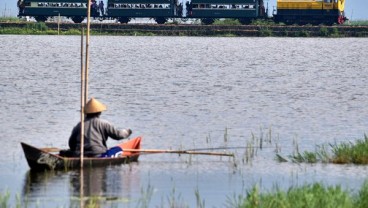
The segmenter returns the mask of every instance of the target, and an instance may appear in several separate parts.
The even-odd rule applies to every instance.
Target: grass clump
[[[274,193],[259,194],[258,189],[253,189],[248,195],[246,200],[241,207],[296,207],[321,208],[319,207],[330,208],[351,208],[355,206],[352,199],[347,192],[343,191],[340,186],[332,187],[325,187],[318,183],[310,185],[306,185],[301,187],[291,188],[287,191],[278,190]]]
[[[345,25],[356,26],[367,26],[368,24],[368,20],[356,20],[352,21],[347,21],[343,24]]]
[[[350,192],[342,188],[338,185],[334,186],[326,186],[320,183],[316,183],[299,187],[292,187],[285,191],[278,188],[271,192],[267,193],[260,193],[259,189],[256,185],[244,195],[235,196],[233,199],[228,198],[227,207],[248,208],[277,208],[281,207],[288,208],[302,208],[306,207],[311,208],[359,208],[368,207],[368,183],[365,182],[357,194],[350,194]]]
[[[238,19],[231,19],[227,18],[225,19],[216,19],[214,23],[212,24],[215,25],[241,25],[241,24]]]
[[[15,17],[0,17],[0,22],[13,22],[11,23],[23,22],[26,20]]]
[[[5,193],[0,193],[0,207],[4,207],[4,208],[9,206],[10,193],[8,192],[3,192]]]
[[[368,137],[365,135],[364,139],[358,140],[357,140],[355,144],[354,144],[350,142],[344,143],[337,145],[332,146],[332,150],[333,154],[332,161],[334,163],[343,164],[347,163],[362,164],[368,164]]]
[[[272,29],[267,28],[269,27],[261,27],[259,30],[259,36],[264,37],[268,37],[273,36],[273,33]]]
[[[326,145],[318,146],[314,152],[308,151],[300,152],[298,148],[296,150],[293,154],[289,156],[290,161],[297,163],[312,163],[321,162],[325,163],[346,164],[361,164],[365,165],[368,164],[368,139],[367,135],[364,135],[364,139],[358,139],[355,143],[349,142],[345,142],[338,144],[330,144],[328,150]],[[276,153],[276,160],[280,162],[287,162],[288,160]]]
[[[272,26],[277,25],[274,21],[267,19],[254,19],[256,20],[252,20],[251,25],[266,26]]]

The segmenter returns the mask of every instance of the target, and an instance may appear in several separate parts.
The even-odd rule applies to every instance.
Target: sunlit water
[[[0,103],[1,107],[0,116],[2,156],[0,160],[0,192],[10,191],[14,203],[17,194],[29,205],[40,207],[60,206],[67,207],[79,206],[78,196],[101,196],[100,203],[105,207],[137,207],[147,203],[151,207],[167,207],[172,203],[196,207],[196,191],[206,207],[226,207],[236,194],[240,194],[257,184],[263,190],[271,190],[275,186],[286,188],[307,183],[322,182],[329,185],[340,184],[351,190],[358,190],[366,177],[367,166],[342,165],[277,163],[274,158],[276,149],[286,157],[297,149],[313,151],[317,145],[362,139],[368,127],[367,113],[368,39],[240,38],[164,37],[92,37],[90,47],[89,95],[97,98],[108,106],[108,110],[101,116],[116,125],[133,129],[133,136],[143,136],[143,149],[189,149],[219,147],[241,147],[226,150],[237,154],[235,159],[212,156],[195,156],[168,154],[142,155],[136,164],[84,170],[83,175],[85,189],[80,190],[80,171],[36,173],[30,172],[19,142],[24,142],[40,147],[53,146],[67,148],[67,141],[73,127],[79,121],[80,77],[80,36],[0,36]],[[254,158],[247,161],[245,145],[257,146]],[[110,146],[117,143],[110,140]]]

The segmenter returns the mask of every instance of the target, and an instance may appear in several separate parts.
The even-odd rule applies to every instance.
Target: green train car
[[[133,18],[150,18],[154,19],[159,24],[163,24],[170,18],[174,18],[181,17],[183,8],[182,5],[175,0],[109,0],[107,9],[108,17],[112,18],[116,18],[119,22],[123,23],[127,23]]]
[[[196,18],[200,19],[205,24],[212,24],[216,19],[223,18],[228,18],[237,19],[243,24],[249,24],[253,19],[267,18],[267,13],[265,9],[264,2],[263,0],[194,0],[186,3],[187,13],[187,17],[192,18]]]
[[[18,2],[19,12],[19,16],[27,16],[34,17],[38,22],[42,22],[46,21],[50,17],[57,16],[61,16],[71,18],[75,23],[79,23],[83,21],[87,15],[87,0],[20,0]],[[91,17],[98,17],[103,16],[98,9],[97,1],[93,1],[91,5]]]
[[[274,16],[274,22],[282,22],[288,24],[325,24],[329,25],[336,24],[343,24],[347,19],[344,14],[345,0],[277,0],[277,12]]]

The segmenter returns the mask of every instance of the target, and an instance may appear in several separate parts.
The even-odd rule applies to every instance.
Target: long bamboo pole
[[[84,99],[81,99],[81,100],[83,107],[81,110],[82,112],[83,110],[83,118],[81,118],[81,128],[84,132],[84,106],[86,104],[88,97],[88,87],[89,59],[89,51],[90,33],[90,29],[91,9],[91,0],[88,0],[87,3],[87,26],[86,37],[85,66],[84,75],[82,79],[83,80],[82,83],[84,86],[84,91],[80,92],[84,94]],[[81,154],[80,158],[81,162],[81,168],[83,168],[83,163],[84,151],[82,151],[82,149],[84,150],[84,133],[83,135],[80,139],[81,141]],[[82,129],[82,125],[83,123],[83,127]]]
[[[84,42],[83,38],[84,36],[84,28],[82,28],[81,39],[81,92],[80,97],[81,104],[80,117],[81,123],[80,139],[80,151],[81,169],[83,166],[84,148],[84,117],[85,95],[85,77],[84,58],[84,46],[83,48]]]
[[[160,153],[166,153],[181,154],[185,154],[204,155],[223,156],[228,156],[233,157],[234,155],[233,153],[211,152],[196,151],[188,150],[173,150],[155,149],[124,149],[123,151],[127,152],[142,153],[153,153],[151,154]],[[54,147],[46,147],[44,148],[39,148],[43,151],[48,152],[59,152],[61,149]]]
[[[89,53],[90,35],[90,22],[91,16],[90,18],[91,12],[91,0],[88,0],[87,7],[87,24],[86,41],[86,48],[85,57],[86,55],[85,64],[85,103],[87,103],[88,97],[88,83],[89,65]]]
[[[229,153],[213,152],[200,152],[196,151],[180,150],[172,150],[154,149],[123,149],[123,151],[127,152],[146,153],[165,153],[184,154],[190,154],[203,155],[222,156],[228,156],[233,157],[234,155],[233,153]]]

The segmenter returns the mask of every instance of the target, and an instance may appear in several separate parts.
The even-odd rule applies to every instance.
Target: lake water
[[[133,129],[133,136],[143,136],[142,149],[198,149],[228,147],[226,151],[236,153],[235,160],[223,157],[167,154],[142,155],[138,163],[79,171],[34,173],[30,172],[19,142],[24,142],[40,147],[52,146],[67,148],[67,141],[73,127],[79,121],[80,77],[80,36],[28,36],[2,35],[0,39],[1,54],[0,59],[0,139],[3,152],[0,161],[0,193],[11,192],[10,204],[16,205],[17,197],[30,207],[78,207],[81,194],[85,197],[101,196],[95,202],[103,207],[140,207],[146,204],[150,207],[169,207],[171,202],[178,207],[197,205],[196,192],[206,207],[228,207],[235,195],[242,194],[257,184],[263,191],[270,191],[276,186],[283,188],[308,183],[321,182],[327,185],[339,184],[352,191],[358,190],[366,178],[367,166],[319,164],[308,164],[280,163],[275,160],[275,151],[286,157],[292,154],[298,147],[300,151],[313,151],[317,145],[352,141],[363,138],[368,126],[367,90],[368,66],[368,39],[351,38],[337,39],[301,38],[225,38],[203,37],[91,37],[90,52],[89,96],[97,98],[108,106],[108,110],[101,116],[119,127]],[[250,144],[255,148],[254,157],[249,160]],[[80,189],[80,175],[83,176],[84,190]],[[113,146],[118,141],[109,140],[109,146]]]

